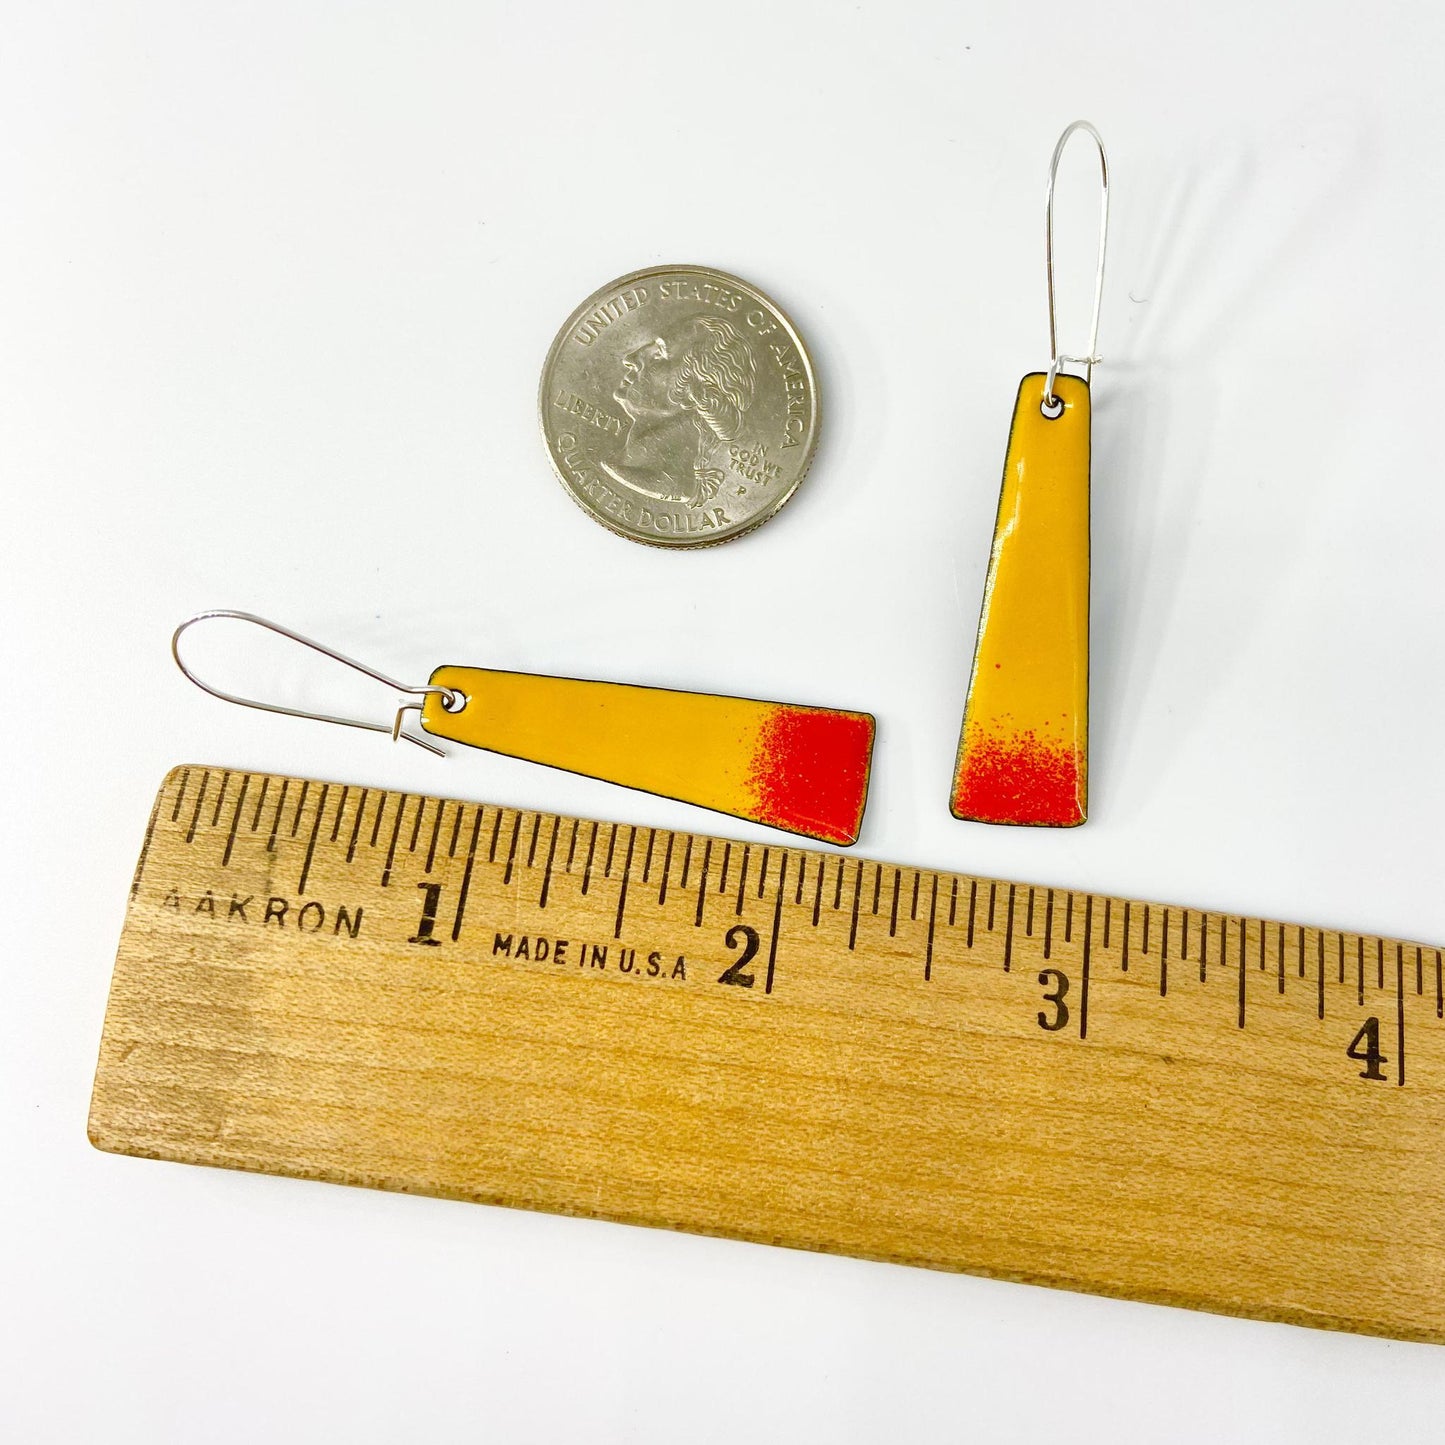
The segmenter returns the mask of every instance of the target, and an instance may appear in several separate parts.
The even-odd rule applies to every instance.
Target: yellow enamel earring
[[[1047,372],[1026,374],[1018,389],[1007,449],[1001,493],[952,788],[951,810],[957,818],[982,822],[1061,827],[1080,825],[1087,816],[1091,374],[1096,354],[1108,221],[1108,164],[1102,139],[1091,124],[1077,120],[1062,133],[1051,160],[1046,203],[1046,261],[1051,361]],[[1065,145],[1077,130],[1091,137],[1098,149],[1102,190],[1097,271],[1089,345],[1083,357],[1063,356],[1058,347],[1054,279],[1054,194],[1056,174]],[[1061,373],[1066,363],[1084,367],[1083,378]]]
[[[214,611],[199,614],[177,628],[172,640],[173,658],[188,680],[215,697],[244,706],[389,734],[443,756],[437,745],[402,729],[406,712],[415,711],[426,734],[668,797],[822,841],[847,845],[857,840],[868,787],[875,724],[871,714],[640,686],[458,666],[437,667],[426,685],[409,686],[274,622],[244,612]],[[237,696],[203,682],[181,657],[180,638],[189,627],[216,618],[256,625],[345,665],[415,701],[399,704],[391,724],[322,714]]]

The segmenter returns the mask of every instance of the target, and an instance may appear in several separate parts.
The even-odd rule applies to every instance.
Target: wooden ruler
[[[872,862],[848,856],[192,765],[163,783],[136,871],[108,1009],[90,1117],[91,1140],[106,1150],[661,1225],[1286,1321],[1445,1341],[1445,976],[1440,949],[1382,938]]]

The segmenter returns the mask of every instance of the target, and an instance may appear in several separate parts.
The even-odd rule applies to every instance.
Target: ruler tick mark
[[[1181,921],[1180,959],[1183,963],[1188,960],[1189,920],[1189,909],[1182,910]]]
[[[227,839],[222,858],[222,867],[229,866],[243,807],[251,779],[251,775],[247,774],[242,777],[241,784],[233,814]]]
[[[1140,951],[1142,955],[1148,955],[1149,949],[1151,918],[1151,908],[1149,904],[1144,905],[1141,945]]]
[[[1396,1053],[1397,1057],[1397,1086],[1403,1087],[1405,1083],[1405,1030],[1403,965],[1403,945],[1396,942],[1396,1011],[1397,1033]],[[1383,950],[1383,941],[1381,941],[1381,953]]]
[[[203,774],[191,820],[185,838],[188,845],[193,842],[197,829],[198,821],[210,778],[210,773],[208,769]]]
[[[448,848],[448,859],[455,857],[459,840],[461,824],[464,813],[463,804],[457,803]]]
[[[1206,982],[1209,920],[1208,912],[1201,915],[1200,936],[1199,979],[1201,983]]]
[[[1085,904],[1084,933],[1082,951],[1080,1019],[1080,1040],[1087,1038],[1088,1006],[1091,958],[1092,911],[1092,894],[1087,894]]]
[[[656,831],[653,827],[649,829],[647,848],[645,852],[641,880],[644,884],[650,882],[650,874],[656,835]]]
[[[759,899],[763,898],[770,865],[770,849],[765,847],[763,851],[762,863],[760,868],[757,895]]]
[[[403,793],[399,801],[392,833],[381,876],[381,886],[386,888],[389,884],[406,804],[409,795]]]
[[[615,922],[614,935],[616,939],[621,939],[631,866],[636,840],[636,827],[632,825],[629,829],[629,837],[620,882],[618,903]]]
[[[937,874],[932,877],[924,975],[925,982],[931,981],[931,972],[934,946],[937,897]],[[917,891],[917,875],[915,875],[915,899]]]
[[[1363,1006],[1364,1000],[1364,936],[1357,936],[1357,1002],[1359,1006]]]
[[[377,812],[375,817],[369,846],[374,850],[377,846],[381,827],[389,796],[384,792],[379,795]]]
[[[898,909],[901,873],[896,867],[893,871],[893,879],[892,898],[889,929],[889,936],[893,938],[896,934],[898,916]]]
[[[765,983],[765,994],[771,994],[773,987],[781,922],[783,898],[786,882],[788,855],[784,852],[780,864],[777,891],[774,907],[773,924]]]
[[[1317,1016],[1319,1020],[1323,1020],[1325,1016],[1325,937],[1322,929],[1317,934]]]
[[[1169,911],[1167,907],[1163,912],[1161,932],[1160,977],[1160,997],[1167,996],[1169,928]]]
[[[920,882],[920,873],[915,869],[910,908],[910,921],[917,922],[917,912]]]
[[[579,826],[579,820],[573,818],[570,832],[568,849],[564,869],[567,874],[571,873],[574,859]]]
[[[693,835],[689,834],[687,837],[680,883],[680,887],[685,889],[688,885],[694,840]]]
[[[350,786],[343,786],[342,792],[331,832],[329,841],[334,844],[338,839],[346,805],[349,799]]]
[[[820,857],[815,891],[815,895],[812,918],[814,928],[819,927],[822,896],[826,866],[825,858]]]
[[[1111,899],[1106,897],[1105,904],[1102,946],[1107,950],[1110,945],[1111,907]]]
[[[172,822],[178,821],[190,778],[190,768],[183,769],[180,786],[175,799],[171,817]]]
[[[494,822],[488,850],[488,864],[494,864],[496,860],[496,854],[505,810],[499,807],[495,811]],[[596,823],[593,827],[595,836]],[[405,800],[403,798],[403,808]]]
[[[417,812],[408,846],[408,852],[415,853],[419,837],[427,800],[423,797],[419,797]]]
[[[744,845],[743,856],[740,870],[735,912],[740,917],[743,911],[745,903],[747,878],[750,861],[750,846]]]
[[[801,906],[803,901],[804,887],[806,872],[807,854],[799,855],[799,862],[798,877],[796,887],[795,906]]]
[[[882,865],[875,865],[875,875],[871,911],[874,917],[878,915],[880,907]]]
[[[855,877],[855,883],[853,895],[852,914],[849,937],[849,948],[852,952],[855,948],[856,942],[863,867],[863,861],[858,859]]]
[[[598,824],[593,822],[590,830],[587,854],[580,891],[584,897],[589,892],[594,857]]]
[[[511,885],[523,815],[521,811],[515,811],[514,820],[503,875],[503,886]]]
[[[838,911],[841,906],[841,902],[843,886],[844,860],[840,855],[837,860],[838,864],[835,886],[833,905],[833,910]]]
[[[1074,903],[1074,893],[1068,892],[1066,902],[1065,928],[1064,937],[1066,943],[1072,943],[1072,915]]]
[[[1242,916],[1239,920],[1239,950],[1237,1012],[1237,1027],[1244,1030],[1246,1017],[1246,993],[1248,969],[1247,962],[1247,928],[1246,921]],[[1222,921],[1222,937],[1224,926]]]
[[[218,826],[221,812],[228,788],[231,772],[228,770],[223,772],[222,782],[217,797],[210,826],[214,829]]]
[[[1423,996],[1423,949],[1417,945],[1415,949],[1417,996]]]
[[[1122,924],[1121,959],[1121,970],[1127,973],[1129,964],[1131,901],[1125,900]]]
[[[1285,991],[1285,933],[1284,926],[1281,922],[1277,928],[1277,951],[1278,955],[1277,972],[1278,983],[1277,988],[1278,993],[1282,995]]]
[[[1046,961],[1051,957],[1053,921],[1054,890],[1049,888],[1046,895],[1045,926],[1044,933],[1043,956]]]
[[[1005,946],[1003,958],[1003,970],[1008,973],[1011,969],[1014,926],[1015,896],[1016,884],[1010,883],[1007,910],[1007,916]]]
[[[141,851],[133,877],[129,899],[134,900],[138,893],[160,810],[161,799],[159,795],[151,811]]]
[[[534,868],[535,857],[539,835],[541,814],[534,814],[533,826],[530,834],[526,865],[528,869]]]
[[[958,879],[955,875],[951,880],[949,914],[948,927],[955,927],[956,919],[958,888]]]
[[[707,891],[708,872],[712,843],[708,838],[705,842],[703,860],[700,868],[697,892],[697,899],[695,917],[695,926],[700,927],[703,920],[704,907]]]
[[[424,867],[424,872],[430,874],[433,868],[440,834],[440,829],[445,805],[438,799],[434,821]]]
[[[665,903],[671,862],[675,837],[674,833],[669,830],[667,834],[667,840],[659,887],[658,903],[660,907]]]
[[[966,946],[971,950],[974,945],[976,912],[977,906],[977,879],[972,879],[970,886],[970,898],[966,940]]]
[[[313,824],[305,855],[298,886],[298,894],[304,897],[314,854],[315,847],[322,821],[329,785],[323,784],[320,796],[316,806]]]
[[[1377,988],[1383,989],[1384,985],[1384,944],[1382,938],[1377,938],[1377,959],[1378,975]]]
[[[727,882],[730,868],[731,854],[731,843],[725,840],[724,847],[724,852],[717,892],[721,894],[727,892]]]
[[[614,823],[610,826],[608,844],[604,866],[603,877],[610,880],[614,858],[615,848],[618,829],[618,825]]]
[[[1033,936],[1035,897],[1035,889],[1031,886],[1028,891],[1028,898],[1025,933],[1029,937]]]
[[[261,787],[249,831],[254,832],[258,831],[261,814],[263,809],[270,780],[269,776],[262,776]]]
[[[278,796],[276,807],[274,811],[267,846],[267,852],[274,852],[278,833],[281,814],[284,807],[289,784],[289,780],[283,778]]]
[[[1306,943],[1304,926],[1298,926],[1297,943],[1297,955],[1298,977],[1302,979],[1306,976],[1306,968],[1305,951]]]
[[[989,898],[986,930],[993,933],[995,922],[995,908],[997,888],[997,882],[990,882],[989,889]]]
[[[291,826],[290,835],[293,838],[297,836],[302,815],[310,787],[310,780],[303,780]]]
[[[551,830],[542,886],[539,896],[539,908],[545,909],[547,906],[553,872],[558,836],[560,829],[560,819],[554,815]]]
[[[468,849],[458,896],[457,908],[451,932],[453,942],[458,940],[461,932],[475,860],[484,808],[479,804],[475,810]]]

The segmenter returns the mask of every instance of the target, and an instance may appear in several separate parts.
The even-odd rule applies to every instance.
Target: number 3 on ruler
[[[1065,1000],[1069,987],[1069,978],[1058,968],[1049,968],[1041,971],[1038,976],[1038,983],[1046,987],[1052,983],[1055,987],[1044,995],[1044,1002],[1054,1005],[1053,1017],[1049,1018],[1041,1009],[1037,1015],[1039,1027],[1051,1032],[1061,1030],[1068,1022],[1071,1013]]]

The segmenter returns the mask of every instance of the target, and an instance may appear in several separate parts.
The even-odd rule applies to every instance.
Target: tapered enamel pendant
[[[1039,372],[1023,378],[1017,396],[953,783],[952,812],[958,818],[984,822],[1064,827],[1084,823],[1087,809],[1090,392],[1084,380],[1062,374],[1053,382],[1059,413],[1051,418],[1043,408],[1046,376]]]
[[[1048,371],[1024,376],[1017,393],[951,793],[951,812],[961,820],[1068,828],[1086,821],[1088,790],[1088,731],[1091,375],[1095,364],[1108,224],[1109,174],[1103,141],[1092,125],[1077,120],[1060,135],[1050,164],[1046,206],[1046,268],[1051,362]],[[1060,159],[1072,134],[1088,134],[1098,149],[1101,189],[1098,254],[1089,345],[1084,356],[1066,356],[1059,349],[1054,278],[1054,189]],[[1082,379],[1061,371],[1067,363],[1084,367]]]
[[[244,612],[211,610],[184,621],[171,638],[173,657],[188,679],[213,696],[242,706],[382,733],[444,756],[444,749],[402,727],[407,712],[418,712],[426,734],[668,797],[825,842],[848,845],[857,841],[868,790],[875,722],[871,714],[640,686],[456,666],[439,667],[425,685],[408,685],[275,622]],[[397,704],[390,723],[305,710],[230,693],[203,681],[181,656],[181,637],[199,622],[241,622],[297,643],[414,700]]]
[[[433,672],[430,691],[422,704],[422,728],[433,735],[662,795],[827,842],[846,845],[857,841],[868,785],[875,720],[868,714],[622,684],[449,666]],[[459,710],[448,711],[447,695],[462,699]]]

